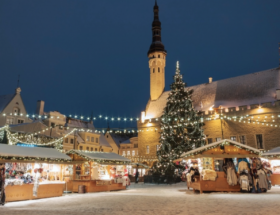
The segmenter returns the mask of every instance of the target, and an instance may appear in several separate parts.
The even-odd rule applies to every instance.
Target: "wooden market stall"
[[[71,162],[71,158],[55,149],[50,148],[32,147],[27,147],[3,144],[0,144],[0,163],[5,164],[5,184],[6,202],[26,200],[54,197],[62,196],[65,184],[61,170],[63,165]]]
[[[131,169],[129,170],[131,170],[129,176],[131,182],[135,182],[135,176],[137,169],[139,174],[138,182],[144,182],[144,178],[148,173],[148,169],[149,171],[150,167],[144,164],[140,163],[131,163],[130,165]]]
[[[280,185],[280,147],[276,147],[262,154],[261,157],[268,160],[271,166],[271,170],[273,174],[270,175],[271,184],[272,186],[279,185]]]
[[[124,157],[114,153],[97,152],[93,152],[76,150],[70,150],[67,154],[72,158],[73,166],[73,176],[71,182],[73,185],[73,192],[79,192],[79,188],[85,185],[85,192],[98,192],[105,191],[122,190],[126,189],[126,185],[125,180],[128,180],[128,175],[126,165],[130,165],[130,160]]]
[[[190,159],[199,159],[198,163],[201,167],[201,170],[216,170],[212,171],[215,175],[216,179],[215,180],[203,180],[202,175],[194,176],[195,180],[194,182],[188,182],[187,180],[187,185],[188,189],[191,188],[195,191],[196,190],[200,191],[201,194],[204,191],[221,191],[236,192],[240,191],[240,186],[239,184],[232,186],[229,185],[226,177],[224,171],[217,171],[216,165],[218,166],[222,163],[224,158],[240,158],[259,157],[260,151],[254,148],[231,140],[226,139],[210,144],[206,145],[188,152],[182,155],[181,158],[185,160]]]

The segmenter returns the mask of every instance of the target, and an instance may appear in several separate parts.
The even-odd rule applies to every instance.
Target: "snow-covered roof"
[[[280,67],[272,69],[236,77],[226,79],[198,85],[189,87],[186,88],[194,90],[192,97],[193,102],[194,106],[197,110],[205,111],[214,105],[215,108],[221,106],[225,108],[242,106],[245,105],[258,104],[267,102],[271,102],[275,101],[276,89],[280,89]],[[153,101],[149,101],[146,108],[146,118],[157,118],[161,116],[167,100],[170,91],[166,91],[160,96],[158,100]]]
[[[15,157],[19,158],[23,157],[34,158],[39,158],[49,160],[61,159],[66,160],[71,160],[71,158],[55,149],[51,148],[31,147],[13,146],[15,145],[0,144],[0,156],[7,157]]]
[[[206,145],[195,149],[188,152],[182,154],[181,157],[182,158],[191,158],[192,156],[196,156],[198,153],[203,151],[208,150],[211,148],[214,148],[224,143],[229,143],[229,144],[238,146],[238,147],[249,151],[253,151],[254,153],[255,154],[251,154],[255,156],[257,154],[258,156],[261,152],[261,151],[257,149],[244,144],[239,143],[235,141],[227,139],[222,139],[224,140],[219,141],[209,144]],[[241,154],[240,156],[239,156],[237,151],[234,156],[234,157],[240,157],[245,156]],[[214,157],[217,157],[221,156],[219,154],[215,154]],[[226,157],[226,156],[230,157],[226,154],[224,155],[222,155],[222,157]],[[232,156],[234,154],[233,152]],[[248,156],[247,154],[246,156]]]
[[[130,139],[128,139],[122,142],[120,143],[122,144],[126,144],[131,143]]]
[[[81,128],[94,130],[95,129],[94,125],[90,122],[84,121],[78,119],[74,119],[72,118],[70,119],[66,119],[69,121],[64,125],[67,127]]]
[[[112,138],[118,147],[120,147],[120,143],[122,143],[127,140],[129,140],[130,137],[131,139],[131,135],[129,136],[123,134],[109,133],[107,134],[110,134]]]
[[[16,95],[12,94],[10,95],[1,95],[0,98],[0,112],[2,112],[5,108],[11,101],[14,97]]]
[[[274,148],[262,154],[262,156],[273,156],[280,155],[280,147],[275,147],[277,148]]]
[[[99,161],[121,161],[130,162],[130,160],[122,156],[112,152],[108,153],[109,152],[93,152],[77,150],[71,150],[66,153],[68,155],[73,154],[77,154],[81,156],[86,157],[88,159],[93,160],[98,162]]]

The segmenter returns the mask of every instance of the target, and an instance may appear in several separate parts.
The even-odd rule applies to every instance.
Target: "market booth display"
[[[193,191],[197,190],[201,193],[204,191],[228,191],[237,192],[241,191],[248,192],[265,192],[270,189],[269,182],[267,175],[267,171],[263,165],[259,156],[261,152],[258,149],[230,140],[225,139],[196,149],[188,152],[182,155],[182,159],[187,160],[186,166],[188,166],[187,183],[188,189],[192,187]]]
[[[128,169],[130,180],[131,182],[135,182],[136,171],[138,171],[138,182],[144,182],[144,177],[147,176],[148,171],[150,168],[150,167],[144,164],[140,163],[131,163],[129,167],[128,165]]]
[[[52,197],[62,196],[65,184],[62,173],[63,165],[71,162],[71,158],[55,149],[50,148],[32,147],[26,147],[2,144],[0,144],[0,165],[5,173],[4,182],[2,176],[2,185],[4,185],[4,189],[1,189],[1,195],[5,194],[6,199],[4,200],[7,202],[15,201],[36,199]]]
[[[263,153],[261,157],[266,160],[265,161],[268,169],[269,168],[270,169],[272,174],[270,174],[270,177],[271,183],[273,186],[278,185],[280,185],[280,147],[278,147],[273,149],[267,152]]]
[[[94,152],[75,150],[70,150],[67,154],[72,158],[73,166],[73,174],[71,180],[72,185],[73,183],[73,192],[98,192],[103,191],[122,190],[126,189],[126,186],[129,185],[128,170],[126,166],[130,164],[130,160],[117,154],[113,153],[98,152]],[[83,189],[84,186],[85,190],[78,190]]]

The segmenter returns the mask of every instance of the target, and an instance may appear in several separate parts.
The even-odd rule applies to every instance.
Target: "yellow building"
[[[187,88],[195,90],[192,97],[194,108],[203,112],[204,130],[208,143],[214,142],[221,139],[231,139],[256,148],[267,150],[280,146],[280,67],[273,69],[218,81],[213,81],[212,77],[205,83]],[[161,25],[158,15],[159,10],[157,5],[154,6],[153,37],[153,41],[148,52],[149,65],[150,71],[150,98],[145,109],[141,114],[141,119],[137,125],[139,131],[138,136],[138,144],[139,162],[147,162],[150,166],[157,160],[156,153],[159,146],[160,132],[160,119],[168,97],[169,91],[164,92],[165,80],[164,70],[166,58],[166,52],[161,41]]]

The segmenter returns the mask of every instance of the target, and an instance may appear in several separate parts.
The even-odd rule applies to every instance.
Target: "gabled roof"
[[[274,102],[276,94],[276,89],[280,89],[280,67],[276,68],[263,71],[254,73],[236,77],[226,79],[198,85],[189,87],[186,88],[194,91],[192,97],[193,102],[194,106],[197,110],[205,111],[214,105],[215,108],[221,106],[225,108],[232,107],[236,107],[244,105],[258,104],[268,102]],[[160,96],[158,100],[151,101],[147,104],[146,113],[146,118],[157,118],[161,116],[166,105],[167,99],[169,95],[170,91],[166,91]]]
[[[95,128],[93,124],[89,122],[80,120],[79,119],[67,118],[67,122],[68,121],[65,125],[65,127],[69,127],[72,128],[72,127],[77,128],[82,128],[86,129],[95,130]]]
[[[77,150],[71,150],[66,153],[67,155],[76,154],[84,158],[85,159],[101,163],[112,161],[115,162],[129,162],[130,164],[130,160],[122,156],[115,153],[99,152],[93,152]]]
[[[235,141],[227,139],[223,139],[225,140],[218,141],[195,149],[188,152],[182,154],[180,158],[187,159],[205,157],[217,157],[215,158],[222,157],[228,158],[235,157],[248,157],[257,156],[261,154],[261,151],[257,149],[244,144],[239,143]],[[246,154],[247,155],[241,154],[238,150],[228,153],[223,152],[225,153],[220,154],[206,155],[202,155],[202,153],[208,150],[210,150],[219,146],[220,146],[222,145],[226,146],[227,145],[232,145],[237,147],[238,148],[243,149],[247,151],[251,151],[252,152],[250,155]]]
[[[275,147],[277,148],[274,148],[262,154],[262,157],[269,159],[280,159],[280,147]]]
[[[112,133],[107,133],[105,134],[110,134],[112,138],[118,147],[120,147],[120,144],[125,142],[126,141],[130,141],[128,140],[136,135],[129,134],[131,135],[122,134]]]
[[[2,112],[5,108],[11,101],[13,99],[15,95],[16,94],[13,94],[9,95],[1,95],[0,98],[0,112]]]
[[[26,147],[3,144],[0,144],[0,158],[4,159],[13,158],[33,158],[38,160],[42,159],[43,160],[53,161],[58,160],[71,160],[71,158],[55,149],[50,148],[34,147]],[[17,160],[18,163],[21,160]]]

